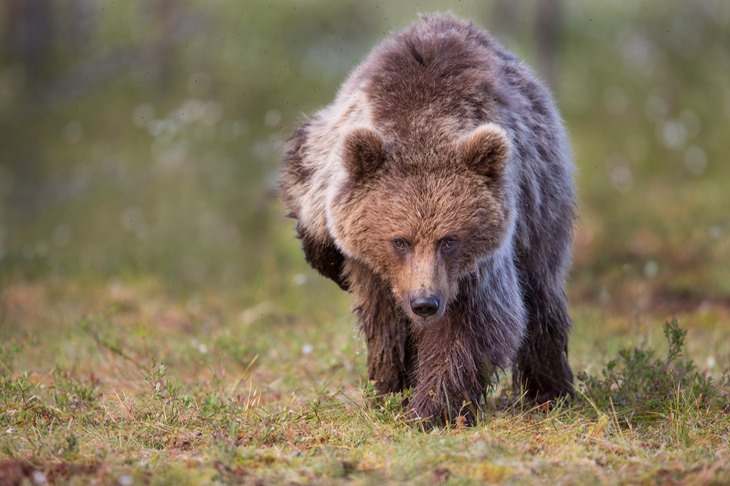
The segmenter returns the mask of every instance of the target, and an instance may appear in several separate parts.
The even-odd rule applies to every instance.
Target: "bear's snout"
[[[440,306],[440,300],[434,296],[428,296],[426,297],[417,297],[412,299],[410,303],[412,311],[417,315],[425,319],[437,313]]]

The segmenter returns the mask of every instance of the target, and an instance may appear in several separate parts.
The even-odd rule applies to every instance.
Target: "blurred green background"
[[[692,308],[710,303],[730,304],[730,169],[725,159],[730,143],[730,2],[722,0],[585,2],[576,0],[402,2],[307,0],[288,1],[168,0],[4,0],[0,6],[0,285],[33,279],[106,281],[152,277],[172,292],[231,291],[254,303],[291,288],[313,305],[337,293],[336,287],[307,269],[294,237],[293,222],[285,219],[274,192],[277,167],[285,141],[303,115],[329,103],[346,75],[387,33],[413,22],[417,13],[448,10],[483,25],[548,80],[570,132],[575,154],[580,201],[570,292],[573,300],[638,311],[662,305]]]

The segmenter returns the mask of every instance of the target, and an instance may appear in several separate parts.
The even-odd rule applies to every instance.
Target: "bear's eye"
[[[453,252],[456,248],[458,244],[458,240],[453,236],[449,236],[441,239],[441,250],[446,253]]]
[[[392,242],[392,244],[394,248],[398,253],[402,253],[406,251],[408,247],[408,244],[405,239],[401,238],[395,238]]]

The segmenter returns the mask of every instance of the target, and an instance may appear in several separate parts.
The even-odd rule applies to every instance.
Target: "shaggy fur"
[[[515,366],[515,386],[524,389],[530,398],[541,403],[572,392],[573,375],[568,363],[567,346],[571,322],[566,309],[564,282],[569,265],[575,202],[571,158],[564,129],[549,94],[524,65],[474,24],[447,15],[427,17],[381,43],[346,80],[333,103],[307,120],[294,134],[282,166],[280,193],[294,219],[308,263],[352,293],[355,310],[367,340],[369,376],[382,394],[415,387],[410,406],[419,417],[450,420],[458,413],[473,421],[473,411],[497,369]]]

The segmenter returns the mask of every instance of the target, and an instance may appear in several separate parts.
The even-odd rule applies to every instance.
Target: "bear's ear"
[[[510,143],[504,130],[496,124],[488,123],[478,127],[462,139],[461,144],[462,159],[468,168],[492,181],[500,179],[503,173],[510,151]]]
[[[386,156],[384,144],[380,136],[374,130],[367,128],[357,128],[347,135],[344,141],[343,154],[343,158],[346,169],[355,182],[361,182],[370,178],[378,171],[385,161]]]

